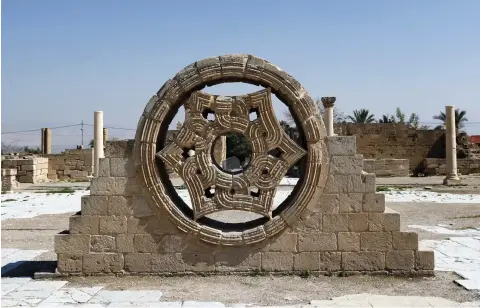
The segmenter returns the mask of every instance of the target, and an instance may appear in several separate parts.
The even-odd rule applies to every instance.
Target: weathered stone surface
[[[144,197],[138,196],[134,196],[133,199],[133,215],[136,217],[146,217],[151,216],[155,213],[153,213]]]
[[[216,252],[215,255],[215,270],[221,272],[247,271],[257,271],[261,269],[261,253],[240,253],[220,252]]]
[[[152,272],[171,272],[180,273],[185,271],[185,263],[183,260],[181,253],[171,253],[169,254],[152,254],[151,267],[152,265]]]
[[[100,196],[105,195],[114,195],[115,193],[115,178],[111,177],[98,177],[92,179],[90,187],[90,191],[91,195],[96,195]]]
[[[118,234],[116,237],[116,248],[118,252],[123,253],[129,252],[133,252],[135,251],[134,246],[134,235],[132,234]]]
[[[106,196],[96,196],[88,195],[86,196],[82,196],[81,199],[81,209],[82,215],[107,215],[108,211],[107,212],[108,197]]]
[[[385,267],[385,254],[381,252],[371,252],[364,251],[360,252],[342,252],[342,269],[346,271],[372,271],[383,270]]]
[[[368,231],[369,229],[369,222],[368,218],[369,218],[368,214],[364,213],[356,213],[354,214],[348,214],[348,231],[361,232]]]
[[[83,256],[83,271],[86,273],[116,273],[122,271],[124,266],[124,257],[122,254],[112,253],[100,253],[96,254],[92,253]]]
[[[293,268],[293,254],[290,252],[263,252],[262,255],[262,270],[267,271],[291,271]]]
[[[101,177],[109,177],[111,176],[110,167],[110,158],[100,158],[99,161],[99,165],[98,176]]]
[[[384,213],[369,213],[369,231],[400,231],[400,217],[399,213],[386,212]]]
[[[114,177],[133,177],[135,176],[135,172],[133,160],[128,158],[119,158],[114,157],[110,158],[110,175]]]
[[[149,253],[126,253],[124,257],[125,266],[125,270],[129,272],[137,273],[146,272],[151,272],[152,270],[152,255]]]
[[[415,268],[421,270],[434,270],[434,266],[435,262],[434,257],[434,251],[430,251],[426,250],[428,251],[416,251],[416,256]]]
[[[70,217],[69,221],[70,233],[73,234],[99,234],[99,216],[75,215]]]
[[[102,216],[100,220],[99,229],[100,234],[118,234],[127,233],[127,220],[126,216],[115,216],[111,215],[113,216]]]
[[[366,193],[365,195],[364,193],[363,204],[363,210],[364,212],[379,213],[383,213],[385,210],[385,195],[381,193]]]
[[[392,233],[393,241],[393,248],[396,250],[418,250],[418,234],[414,232],[394,232]]]
[[[59,254],[77,255],[81,255],[89,252],[90,242],[90,235],[78,234],[56,234],[54,240],[54,244],[55,252]]]
[[[81,255],[58,254],[58,260],[57,267],[60,272],[65,273],[77,273],[82,272],[83,260],[83,256]]]
[[[325,193],[323,194],[322,194],[319,200],[318,208],[321,213],[329,214],[332,213],[337,213],[339,212],[340,202],[340,195],[338,194],[329,194]]]
[[[132,197],[118,196],[109,196],[108,199],[108,215],[130,215],[133,213],[132,202]]]
[[[362,155],[356,155],[354,156],[332,156],[330,163],[330,174],[343,174],[347,175],[356,174],[361,174],[363,167],[363,159]]]
[[[293,233],[286,233],[288,234],[283,234],[282,236],[275,240],[270,243],[264,250],[267,251],[282,251],[287,252],[285,251],[295,252],[297,249],[297,241],[298,235]]]
[[[115,237],[104,235],[92,235],[90,239],[90,251],[93,252],[114,252],[116,249]]]
[[[362,212],[363,200],[363,198],[364,194],[360,193],[350,193],[348,194],[340,194],[340,203],[339,212],[344,213],[355,213]]]
[[[393,270],[413,270],[415,265],[415,258],[413,250],[399,250],[397,251],[388,251],[386,254],[386,268]]]
[[[338,250],[341,251],[359,251],[360,249],[360,235],[359,233],[351,232],[339,232],[338,235]]]
[[[320,253],[316,252],[301,252],[303,253],[298,253],[294,255],[294,270],[301,271],[306,270],[304,271],[311,270],[319,270],[320,268]]]
[[[341,270],[342,253],[338,252],[324,252],[320,254],[321,259],[320,260],[320,270],[323,271],[332,272]]]
[[[318,232],[314,233],[307,233],[299,235],[298,242],[298,251],[303,252],[308,252],[333,251],[337,249],[337,238],[335,233],[331,232]]]
[[[195,272],[207,272],[214,271],[215,269],[214,255],[210,253],[182,253],[183,260],[185,264],[185,270]]]
[[[348,215],[346,214],[327,214],[323,215],[323,230],[327,232],[336,231],[348,231]]]
[[[361,250],[376,251],[385,251],[392,250],[392,232],[362,232],[360,236],[361,244]]]
[[[348,136],[350,137],[341,136],[343,137],[337,136],[327,138],[328,151],[331,156],[351,156],[356,154],[356,140],[355,136]]]

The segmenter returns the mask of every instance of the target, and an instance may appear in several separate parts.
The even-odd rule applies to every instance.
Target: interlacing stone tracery
[[[177,228],[201,241],[224,246],[238,246],[257,243],[279,234],[287,228],[295,226],[305,208],[315,208],[321,199],[328,174],[329,159],[325,142],[326,133],[324,124],[315,103],[298,81],[277,66],[261,58],[244,54],[231,54],[206,59],[193,63],[182,70],[173,78],[167,81],[149,101],[139,122],[135,140],[135,161],[138,179],[146,191],[147,201],[160,219],[165,219],[165,212]],[[217,139],[230,133],[241,134],[250,141],[253,149],[251,160],[243,173],[225,172],[212,157],[212,146]],[[273,93],[289,108],[295,120],[300,134],[300,147],[286,136],[274,114],[271,99]],[[205,87],[228,82],[241,82],[263,86],[265,90],[242,96],[231,97],[213,96],[199,91]],[[289,168],[297,162],[302,166],[301,178],[290,196],[274,209],[272,204],[279,182]],[[239,223],[219,221],[209,217],[210,213],[224,210],[242,210],[260,214],[261,218]],[[173,169],[184,181],[192,198],[192,207],[188,206],[179,196],[168,177],[167,169]],[[166,132],[174,116],[182,105],[185,109],[186,116],[183,126],[174,141],[166,145]],[[250,121],[251,112],[256,112],[257,120]],[[214,121],[209,121],[209,114],[214,114]]]
[[[209,214],[224,210],[242,210],[256,213],[271,218],[271,210],[276,190],[280,182],[287,172],[306,152],[293,141],[285,133],[276,117],[273,109],[270,88],[249,95],[230,97],[216,96],[197,91],[192,94],[185,107],[185,121],[176,138],[168,145],[156,154],[181,177],[190,193],[195,220]],[[212,163],[212,148],[215,141],[219,136],[228,133],[239,133],[245,135],[252,145],[252,156],[250,166],[242,174],[231,174],[222,170],[216,165]],[[250,122],[249,114],[254,111],[259,116],[254,120]],[[212,113],[216,116],[212,122],[206,118],[207,113]],[[205,194],[206,190],[210,191],[213,187],[215,190],[213,194]],[[276,156],[268,154],[275,149]],[[195,152],[192,156],[183,154]]]

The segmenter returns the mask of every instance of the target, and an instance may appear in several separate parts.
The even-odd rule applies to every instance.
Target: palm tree
[[[374,123],[375,121],[374,116],[373,114],[369,114],[369,111],[365,109],[361,109],[359,110],[354,110],[353,112],[353,116],[348,116],[348,119],[353,123],[364,123],[362,124],[369,123]]]
[[[395,120],[393,116],[386,114],[388,115],[383,115],[378,121],[378,123],[395,123]]]
[[[466,111],[464,110],[457,110],[456,108],[455,113],[455,123],[456,131],[462,130],[468,120],[466,117]],[[433,119],[442,121],[444,125],[439,125],[434,129],[442,129],[445,127],[446,123],[446,114],[443,112],[441,112],[437,115],[433,116]]]

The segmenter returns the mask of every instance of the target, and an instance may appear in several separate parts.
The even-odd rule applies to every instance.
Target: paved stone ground
[[[56,257],[53,251],[53,234],[68,228],[68,218],[71,214],[42,215],[32,218],[2,220],[2,307],[151,307],[250,307],[276,305],[282,307],[480,307],[480,294],[478,290],[468,291],[455,283],[462,283],[466,289],[475,289],[478,282],[476,271],[480,269],[480,228],[480,203],[473,203],[391,202],[386,205],[402,214],[402,230],[418,231],[421,245],[436,250],[436,278],[406,278],[359,276],[345,278],[339,277],[314,277],[302,278],[294,276],[280,277],[267,276],[253,277],[226,276],[218,277],[123,277],[119,278],[105,277],[73,278],[68,281],[35,281],[28,278],[35,271],[54,266]],[[423,178],[387,178],[377,180],[379,186],[431,186],[433,190],[442,188],[441,183],[442,177]],[[480,177],[470,177],[467,185],[453,193],[480,193]],[[85,189],[89,183],[65,183],[59,185],[76,187]],[[59,184],[44,184],[46,190]],[[39,190],[38,186],[29,186],[26,190]],[[450,272],[456,270],[464,279]]]

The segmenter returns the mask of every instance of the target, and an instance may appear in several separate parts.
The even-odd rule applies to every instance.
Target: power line
[[[40,128],[38,129],[27,130],[21,131],[3,132],[0,134],[11,134],[15,133],[32,132],[39,131],[42,129]],[[72,124],[74,125],[69,125],[54,127],[50,127],[50,129],[56,129],[72,127],[79,126],[82,124]]]

